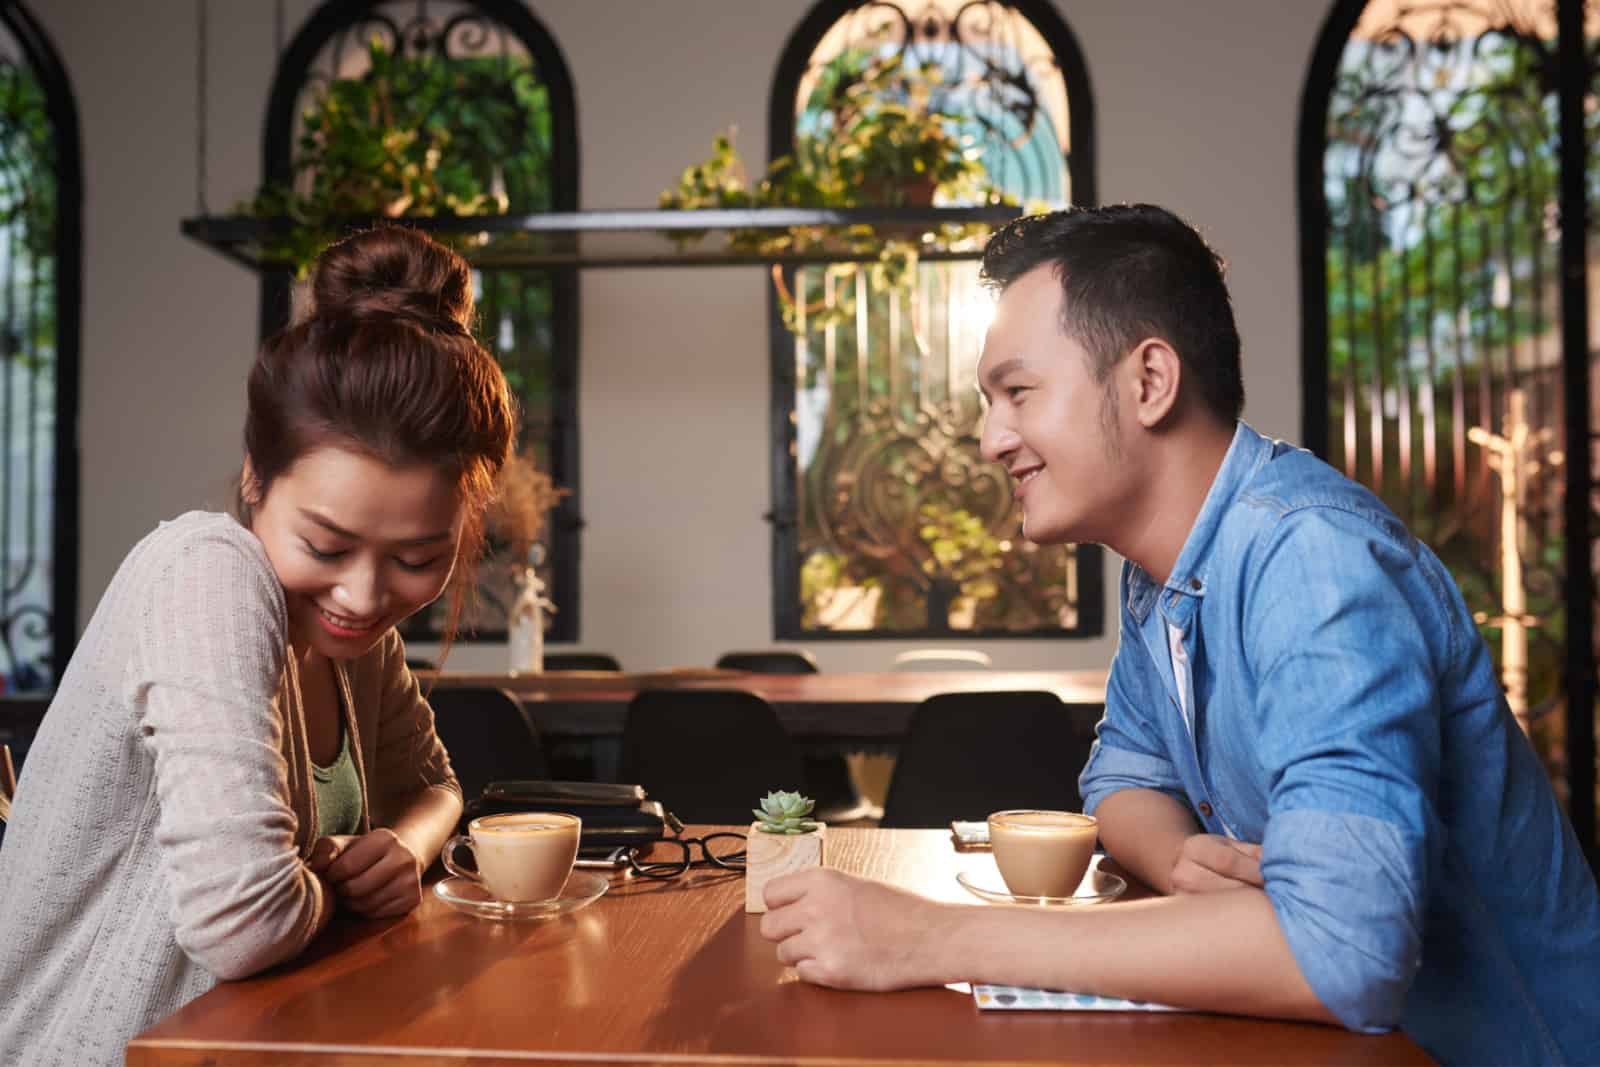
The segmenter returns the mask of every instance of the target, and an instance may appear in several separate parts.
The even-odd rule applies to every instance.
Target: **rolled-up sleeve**
[[[1150,789],[1164,792],[1187,804],[1181,780],[1168,756],[1160,733],[1150,717],[1161,705],[1155,701],[1164,700],[1164,692],[1150,693],[1147,686],[1148,672],[1140,670],[1133,657],[1144,655],[1142,649],[1134,648],[1139,638],[1125,627],[1108,679],[1105,713],[1096,730],[1096,738],[1078,782],[1084,813],[1092,814],[1104,798],[1124,789]]]
[[[1282,518],[1246,595],[1246,657],[1257,678],[1258,760],[1270,786],[1262,859],[1264,886],[1304,978],[1326,1007],[1349,1029],[1374,1033],[1397,1026],[1420,959],[1428,878],[1443,840],[1435,803],[1440,761],[1439,664],[1450,662],[1449,649],[1430,646],[1430,636],[1448,632],[1436,623],[1445,607],[1407,536],[1372,517],[1314,508]]]

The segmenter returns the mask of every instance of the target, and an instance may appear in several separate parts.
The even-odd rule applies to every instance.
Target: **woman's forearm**
[[[400,840],[417,858],[420,868],[425,870],[439,854],[444,843],[454,832],[462,811],[462,802],[458,792],[443,786],[431,786],[414,795],[401,811],[390,828]]]

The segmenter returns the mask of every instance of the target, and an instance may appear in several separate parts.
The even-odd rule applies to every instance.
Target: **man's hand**
[[[769,911],[761,918],[761,936],[776,943],[779,961],[795,967],[801,979],[815,984],[850,990],[884,991],[942,982],[929,958],[929,948],[944,943],[939,928],[950,907],[896,888],[822,867],[777,877],[766,885],[764,897]]]
[[[400,916],[414,909],[421,901],[420,875],[423,868],[417,858],[395,833],[385,827],[360,836],[332,836],[318,839],[306,864],[313,872],[322,876],[335,890],[346,908],[358,914],[372,918]]]
[[[1194,834],[1185,840],[1170,874],[1174,893],[1199,893],[1246,887],[1262,888],[1264,884],[1260,868],[1261,846],[1211,834]]]

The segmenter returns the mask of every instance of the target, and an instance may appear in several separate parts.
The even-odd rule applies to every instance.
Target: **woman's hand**
[[[346,908],[365,917],[378,918],[405,915],[421,902],[420,878],[423,866],[407,845],[391,829],[379,828],[364,835],[323,837],[317,841],[307,862],[309,868],[328,882]]]
[[[1171,872],[1171,881],[1174,893],[1200,893],[1247,887],[1262,888],[1264,883],[1260,868],[1262,846],[1208,834],[1193,834],[1185,840]]]

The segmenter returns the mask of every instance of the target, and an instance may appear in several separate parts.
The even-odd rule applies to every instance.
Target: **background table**
[[[429,893],[423,906],[405,919],[382,922],[339,920],[302,960],[263,977],[219,986],[131,1042],[129,1067],[375,1063],[486,1065],[541,1061],[605,1063],[825,1064],[1077,1062],[1099,1064],[1406,1064],[1431,1062],[1403,1035],[1362,1036],[1327,1027],[1192,1014],[979,1012],[970,994],[942,988],[879,994],[842,992],[802,984],[758,934],[759,917],[744,914],[742,875],[697,870],[683,880],[659,883],[614,876],[612,891],[589,908],[560,919],[532,924],[494,923],[456,914]],[[993,864],[987,853],[956,853],[943,831],[830,829],[828,863],[952,900],[968,900],[953,878],[957,868]]]
[[[951,671],[777,675],[709,669],[686,669],[639,674],[582,671],[527,674],[509,673],[417,672],[422,684],[491,686],[509,689],[531,710],[543,734],[557,738],[620,735],[629,700],[643,688],[734,688],[752,692],[772,704],[786,730],[795,738],[874,741],[903,739],[913,710],[924,700],[938,693],[1039,690],[1053,692],[1067,703],[1104,703],[1106,671]]]

